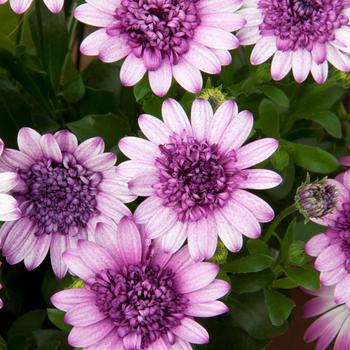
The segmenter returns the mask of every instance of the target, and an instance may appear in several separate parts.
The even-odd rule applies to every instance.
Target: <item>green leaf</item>
[[[270,319],[273,325],[277,326],[281,326],[289,317],[292,311],[295,306],[295,304],[292,299],[289,298],[275,290],[269,289],[264,291],[265,295],[265,299],[269,314]]]
[[[149,84],[147,79],[143,79],[141,82],[136,85],[133,89],[135,98],[137,102],[139,102],[147,96],[151,91]]]
[[[66,350],[73,349],[68,345],[67,340],[67,335],[65,332],[54,330],[50,330],[42,329],[33,332],[35,342],[38,348],[37,350]]]
[[[62,69],[65,63],[65,59],[68,51],[68,35],[64,11],[57,14],[51,13],[44,4],[44,3],[40,1],[35,5],[35,10],[30,15],[30,24],[34,43],[39,56],[42,62],[44,70],[48,73],[48,76],[54,90],[58,89],[61,79]]]
[[[0,336],[0,350],[6,350],[7,346],[7,345],[5,341],[1,335]]]
[[[336,138],[341,138],[342,135],[341,124],[339,119],[333,112],[329,111],[319,111],[321,112],[317,112],[306,114],[302,114],[298,116],[300,119],[304,119],[311,120],[320,125],[331,135]]]
[[[1,120],[0,137],[5,140],[8,146],[15,146],[16,144],[18,129],[24,126],[30,126],[32,125],[30,108],[27,103],[22,96],[11,83],[4,78],[0,78],[0,112]]]
[[[279,131],[280,125],[279,112],[273,103],[267,99],[263,99],[259,107],[259,112],[262,132],[267,136],[275,137],[279,137],[280,135],[280,129]]]
[[[236,324],[251,336],[257,339],[270,339],[270,338],[284,333],[287,329],[287,322],[280,326],[275,326],[271,323],[263,292],[260,291],[255,293],[249,293],[238,295],[232,294],[228,299],[229,307],[230,305],[232,311],[230,315],[235,325]]]
[[[49,319],[55,326],[61,330],[68,331],[72,328],[68,325],[64,322],[64,318],[65,314],[63,311],[51,308],[48,308],[47,310],[47,314]]]
[[[116,145],[120,138],[130,133],[130,129],[127,118],[122,116],[118,116],[113,114],[108,114],[104,115],[90,115],[83,118],[77,121],[66,124],[71,131],[75,133],[80,140],[85,140],[92,137],[97,136],[102,136],[106,144],[107,149],[110,149]]]
[[[32,333],[33,331],[41,328],[44,321],[46,317],[46,310],[35,310],[27,313],[17,318],[10,328],[7,334],[7,337],[9,344],[12,339],[17,338],[16,342],[20,342],[21,344],[25,343],[26,344],[31,341],[32,337]],[[20,337],[23,340],[19,340]]]
[[[274,86],[266,85],[260,87],[264,94],[272,101],[276,104],[282,107],[288,108],[289,106],[289,100],[286,94],[280,89]]]
[[[43,94],[43,90],[40,84],[29,74],[28,70],[19,59],[14,56],[8,51],[0,48],[0,66],[8,71],[16,81],[18,81],[29,94],[33,96],[38,106],[42,108],[50,115],[54,114],[52,107],[48,101],[47,96]]]
[[[231,275],[231,279],[232,291],[239,294],[255,292],[259,291],[263,289],[271,284],[275,277],[270,268],[264,270],[259,272],[253,273],[237,274]]]
[[[261,254],[265,255],[269,255],[269,248],[266,242],[262,240],[249,239],[247,243],[247,247],[250,254],[250,255]]]
[[[283,145],[284,145],[296,164],[301,167],[309,171],[322,174],[327,174],[335,171],[338,167],[338,162],[336,158],[331,154],[321,148],[312,146],[283,141]]]
[[[299,286],[298,285],[298,284],[288,278],[280,278],[282,279],[275,280],[272,285],[274,288],[289,289],[293,289]]]
[[[314,270],[311,266],[307,265],[304,265],[306,266],[295,268],[297,267],[289,267],[285,268],[286,275],[290,278],[289,279],[296,283],[300,286],[310,290],[318,290],[320,287],[319,275],[317,271]]]
[[[273,264],[274,260],[271,256],[260,254],[255,254],[257,255],[247,256],[234,260],[227,264],[222,267],[226,271],[234,273],[243,273],[258,272],[263,270],[269,267]]]

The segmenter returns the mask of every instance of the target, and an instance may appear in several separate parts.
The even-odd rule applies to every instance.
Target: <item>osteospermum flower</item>
[[[263,189],[275,187],[281,183],[281,177],[273,171],[261,169],[248,169],[254,165],[260,163],[274,153],[278,146],[277,140],[269,138],[258,140],[242,147],[253,127],[253,115],[247,111],[239,112],[235,101],[225,101],[214,114],[210,103],[203,99],[197,99],[193,102],[190,122],[180,104],[174,100],[168,98],[162,105],[162,113],[164,122],[150,115],[141,115],[138,120],[140,128],[150,141],[135,137],[128,137],[121,139],[119,146],[121,150],[130,160],[119,165],[117,172],[129,182],[129,189],[136,195],[149,197],[136,209],[135,216],[138,223],[145,225],[145,229],[150,238],[157,238],[165,251],[177,251],[187,238],[191,255],[196,259],[210,258],[214,255],[218,234],[228,249],[235,252],[240,250],[242,245],[242,234],[250,238],[258,238],[262,232],[259,222],[269,222],[274,216],[274,212],[268,204],[245,189]]]
[[[59,277],[63,277],[68,269],[61,259],[62,253],[68,248],[75,246],[78,239],[85,239],[94,240],[96,222],[118,220],[124,215],[131,213],[122,202],[132,201],[134,197],[129,195],[127,186],[115,176],[115,168],[116,156],[112,153],[104,153],[104,141],[98,137],[87,140],[79,145],[75,136],[67,130],[58,131],[55,135],[49,134],[42,135],[29,128],[22,128],[18,135],[18,141],[19,151],[11,149],[5,149],[0,160],[0,169],[16,171],[20,178],[20,182],[11,193],[19,201],[23,216],[14,222],[4,224],[0,231],[0,239],[2,243],[3,254],[10,264],[15,264],[23,260],[28,270],[34,269],[41,263],[50,249],[51,260],[54,272]]]
[[[9,195],[8,192],[12,190],[17,184],[19,180],[19,176],[14,172],[0,172],[0,221],[13,221],[18,219],[22,215],[19,208],[18,203],[15,198]],[[4,143],[0,138],[0,160],[4,150]]]
[[[303,313],[303,317],[307,318],[319,316],[317,320],[313,322],[307,330],[304,336],[304,340],[309,343],[317,340],[316,350],[325,350],[335,339],[333,350],[345,350],[350,349],[350,306],[346,304],[338,304],[333,300],[334,288],[323,286],[319,291],[304,291],[307,293],[315,296],[304,305]]]
[[[18,14],[22,14],[27,11],[33,2],[33,0],[9,0],[9,1],[11,8],[14,12]],[[62,9],[64,4],[64,0],[43,0],[48,9],[53,13],[59,13]],[[0,0],[0,5],[1,5],[7,2],[8,0]]]
[[[345,302],[350,299],[350,205],[350,170],[342,175],[343,184],[334,180],[326,180],[337,188],[336,194],[337,198],[336,205],[330,212],[321,218],[310,218],[316,222],[327,227],[325,233],[319,234],[310,239],[304,248],[309,255],[316,257],[314,265],[317,270],[321,272],[320,277],[322,283],[327,286],[336,285],[335,290],[335,298],[336,302]],[[334,198],[329,200],[334,201]]]
[[[237,34],[241,44],[246,45],[256,44],[251,55],[251,64],[258,65],[273,57],[271,71],[274,80],[282,80],[292,69],[295,80],[300,83],[306,79],[310,72],[317,83],[323,83],[328,77],[328,62],[341,71],[350,72],[350,28],[349,24],[350,8],[350,0],[249,0],[244,2],[244,8],[238,13],[243,14],[247,21],[246,27]]]
[[[198,93],[202,87],[202,77],[200,71],[212,74],[218,74],[221,70],[221,65],[228,65],[231,61],[231,56],[228,50],[237,48],[240,44],[236,37],[229,32],[242,28],[246,21],[241,16],[234,13],[241,5],[243,0],[217,0],[213,1],[203,0],[120,0],[116,1],[89,1],[75,9],[75,16],[79,21],[101,28],[87,37],[81,44],[81,52],[86,55],[98,55],[103,62],[113,62],[126,58],[121,68],[120,75],[121,82],[125,86],[132,86],[138,83],[147,71],[151,88],[155,94],[162,96],[167,93],[171,85],[172,77],[184,88],[191,92]]]
[[[205,329],[195,321],[193,317],[211,317],[227,312],[227,307],[217,299],[225,295],[230,289],[229,283],[215,278],[219,270],[218,265],[205,262],[196,263],[191,258],[186,246],[175,254],[166,254],[153,245],[147,247],[132,218],[124,217],[117,227],[101,223],[97,225],[96,240],[98,244],[86,241],[79,241],[77,249],[64,253],[64,259],[72,273],[76,275],[84,281],[84,288],[65,290],[54,295],[51,300],[56,307],[66,312],[65,322],[74,326],[67,340],[71,346],[87,349],[154,350],[180,349],[191,350],[190,343],[202,344],[209,342],[209,336]]]

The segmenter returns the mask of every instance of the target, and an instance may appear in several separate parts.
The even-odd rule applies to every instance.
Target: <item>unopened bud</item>
[[[311,218],[319,219],[332,212],[336,207],[338,196],[339,195],[338,190],[335,186],[329,183],[328,184],[326,180],[322,180],[317,182],[304,184],[298,188],[295,199],[296,205],[300,213],[304,215],[307,219]]]
[[[201,98],[208,100],[212,106],[215,112],[218,108],[226,99],[226,94],[223,93],[220,89],[221,88],[205,88],[199,96]]]

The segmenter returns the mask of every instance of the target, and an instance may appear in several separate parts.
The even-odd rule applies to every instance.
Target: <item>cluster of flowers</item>
[[[223,65],[230,65],[231,56],[228,50],[236,49],[241,45],[255,45],[251,55],[251,64],[258,65],[263,63],[273,56],[271,70],[273,79],[281,80],[292,70],[295,80],[301,84],[311,73],[316,82],[324,83],[328,75],[328,62],[341,71],[350,72],[350,28],[349,24],[350,0],[175,0],[89,0],[75,9],[75,18],[82,22],[100,28],[86,38],[81,45],[81,52],[86,55],[98,55],[103,62],[115,62],[125,58],[120,74],[121,82],[126,86],[132,86],[138,83],[147,71],[151,87],[155,94],[163,97],[168,92],[173,78],[186,90],[196,93],[202,89],[202,77],[200,71],[211,74],[219,74]],[[17,13],[24,13],[31,4],[32,0],[10,0],[11,7]],[[55,13],[61,11],[65,0],[44,0],[49,9]],[[0,0],[0,4],[8,1]]]
[[[68,272],[84,280],[84,288],[61,291],[52,297],[53,305],[67,312],[65,322],[74,325],[68,340],[72,346],[93,349],[112,349],[189,350],[192,343],[208,343],[208,332],[192,317],[209,317],[225,313],[228,309],[219,299],[229,291],[229,284],[217,279],[218,266],[205,261],[214,255],[219,237],[230,251],[237,252],[242,248],[243,237],[258,238],[261,233],[260,223],[271,221],[274,216],[271,206],[246,189],[262,190],[278,186],[282,180],[279,175],[269,170],[250,168],[271,156],[279,146],[275,139],[262,139],[243,145],[253,128],[253,115],[247,111],[239,112],[235,101],[225,101],[215,113],[207,100],[198,99],[193,102],[190,121],[179,103],[167,98],[162,107],[163,121],[150,115],[140,115],[139,127],[148,140],[135,137],[124,137],[118,145],[129,160],[116,166],[116,154],[105,152],[102,138],[92,138],[80,144],[73,134],[65,130],[52,134],[41,135],[29,128],[20,129],[17,150],[5,148],[0,143],[0,220],[7,222],[0,229],[0,249],[10,265],[24,261],[28,271],[37,268],[49,253],[54,272],[60,279]],[[222,66],[231,64],[231,50],[243,45],[255,45],[251,54],[251,63],[258,66],[272,57],[271,73],[274,80],[281,80],[292,70],[294,79],[301,84],[311,73],[316,82],[324,83],[328,74],[328,62],[341,71],[350,72],[350,0],[89,0],[75,9],[75,18],[82,22],[99,28],[81,43],[81,52],[86,55],[98,55],[103,62],[115,62],[125,58],[119,74],[123,86],[134,86],[147,74],[151,88],[157,96],[168,94],[173,78],[186,90],[197,94],[202,88],[202,73],[219,74]],[[299,194],[300,204],[312,220],[329,228],[326,232],[311,239],[305,248],[309,254],[316,257],[315,268],[321,272],[322,288],[306,307],[305,316],[324,314],[306,333],[307,342],[319,338],[318,349],[325,349],[338,333],[335,349],[344,349],[350,346],[349,326],[350,286],[350,171],[335,179],[304,188]],[[16,13],[24,13],[31,4],[31,0],[9,0]],[[45,0],[47,7],[55,13],[62,9],[64,0]],[[138,196],[147,197],[132,214],[125,204],[134,201]]]
[[[250,134],[253,126],[253,115],[247,111],[239,112],[235,101],[226,101],[214,112],[209,101],[197,98],[192,105],[191,122],[179,103],[169,98],[162,105],[163,121],[150,115],[140,115],[139,127],[148,140],[135,137],[124,137],[118,147],[130,159],[116,166],[115,153],[105,153],[103,140],[98,137],[86,140],[79,145],[77,138],[67,130],[41,135],[31,128],[22,128],[18,135],[18,150],[3,147],[0,159],[0,191],[10,193],[0,195],[0,218],[5,222],[0,231],[2,253],[10,265],[23,261],[28,270],[36,268],[50,254],[53,271],[61,279],[68,271],[84,281],[84,287],[62,291],[52,297],[52,302],[57,308],[67,311],[65,321],[74,326],[69,337],[69,343],[76,347],[107,349],[191,349],[190,343],[207,343],[209,338],[205,329],[192,318],[220,315],[228,310],[218,299],[229,291],[230,285],[216,278],[220,267],[207,261],[215,254],[218,235],[229,250],[235,253],[242,248],[243,237],[258,238],[261,233],[260,223],[273,220],[274,212],[268,204],[246,189],[268,189],[280,184],[282,177],[270,170],[248,168],[265,160],[277,150],[278,142],[273,139],[262,139],[243,145]],[[137,207],[134,216],[125,204],[134,200],[138,196],[148,197]]]

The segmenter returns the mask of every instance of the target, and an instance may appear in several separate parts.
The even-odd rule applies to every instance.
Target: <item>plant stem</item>
[[[274,234],[276,229],[281,222],[288,216],[297,211],[297,209],[294,204],[290,206],[281,211],[276,217],[269,227],[263,239],[266,242],[268,242]]]
[[[16,36],[16,47],[20,46],[21,45],[23,40],[24,30],[25,14],[21,14],[19,19],[18,24]]]

